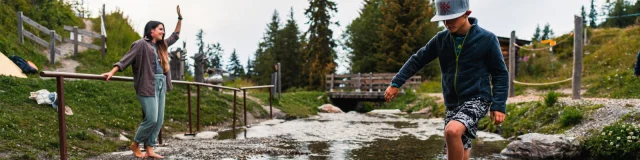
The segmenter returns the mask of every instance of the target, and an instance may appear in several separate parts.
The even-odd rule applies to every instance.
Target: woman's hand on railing
[[[110,71],[102,74],[100,74],[106,78],[105,80],[108,81],[115,73],[116,72],[117,72],[119,68],[117,66],[115,67]]]
[[[106,79],[107,82],[113,75],[111,72],[107,72],[102,74]]]

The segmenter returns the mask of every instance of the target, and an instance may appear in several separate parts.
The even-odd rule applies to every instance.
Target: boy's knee
[[[447,138],[451,137],[452,138],[456,137],[460,138],[465,131],[465,129],[466,129],[463,124],[455,120],[448,123],[446,127],[444,132],[445,136],[445,138]]]

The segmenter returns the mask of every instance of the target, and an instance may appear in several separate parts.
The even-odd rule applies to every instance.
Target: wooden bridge
[[[356,74],[348,74],[334,75],[336,74],[327,75],[325,86],[326,91],[328,92],[328,96],[333,104],[345,110],[351,110],[358,106],[360,101],[384,102],[384,92],[391,82],[396,73],[358,73]],[[423,81],[421,76],[413,76],[402,86],[401,94],[408,89],[415,91],[415,89],[420,87],[420,85]]]

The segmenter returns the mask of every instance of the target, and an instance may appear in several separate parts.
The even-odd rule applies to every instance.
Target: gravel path
[[[250,139],[228,140],[183,140],[167,139],[166,144],[174,147],[160,147],[155,150],[157,154],[166,155],[165,159],[228,159],[226,158],[239,159],[257,157],[268,154],[283,155],[301,155],[308,154],[296,150],[294,144],[287,143],[287,141],[270,138],[248,138]],[[102,155],[98,157],[90,158],[93,159],[133,159],[132,151],[128,151],[116,152]]]

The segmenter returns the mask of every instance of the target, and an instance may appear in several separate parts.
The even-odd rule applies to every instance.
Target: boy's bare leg
[[[464,160],[469,160],[469,157],[471,148],[464,150]]]
[[[466,154],[465,153],[464,148],[462,142],[462,136],[466,129],[466,127],[460,122],[455,120],[451,120],[446,126],[444,135],[445,135],[447,150],[447,154],[448,160],[462,160]]]

